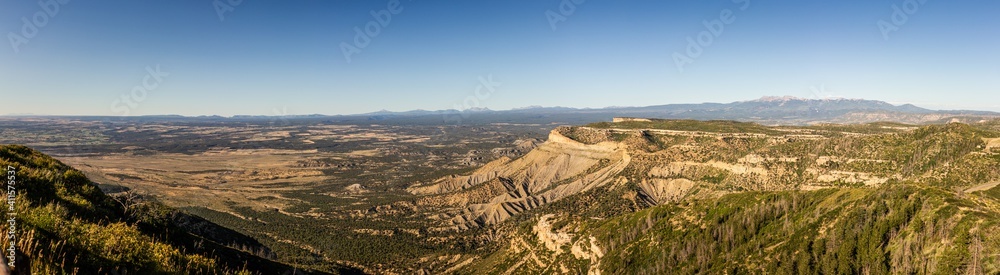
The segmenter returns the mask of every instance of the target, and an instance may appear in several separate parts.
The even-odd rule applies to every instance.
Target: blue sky
[[[885,0],[801,1],[750,0],[744,11],[744,0],[654,1],[475,1],[401,0],[391,13],[388,1],[234,1],[223,0],[222,18],[212,1],[47,1],[0,0],[0,30],[6,39],[0,46],[0,114],[119,115],[351,114],[382,110],[442,109],[482,107],[498,110],[534,105],[581,107],[631,106],[748,100],[767,95],[789,95],[807,98],[838,97],[874,99],[941,109],[1000,110],[1000,1]],[[355,46],[356,28],[362,29],[378,25],[378,31],[363,48]],[[700,55],[688,55],[689,37],[696,43],[703,32],[702,43]],[[703,22],[728,21],[715,36]],[[392,15],[384,27],[372,16],[372,12]],[[359,50],[347,60],[341,46],[343,42]],[[895,28],[885,37],[879,27],[880,19]],[[479,88],[482,79],[493,78],[493,90]],[[691,59],[680,70],[675,59],[679,54]],[[907,19],[892,22],[895,5]],[[550,24],[554,13],[565,20]]]

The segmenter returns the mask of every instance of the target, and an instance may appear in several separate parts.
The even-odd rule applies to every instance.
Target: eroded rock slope
[[[444,226],[450,229],[465,229],[499,223],[511,216],[563,198],[607,184],[630,163],[631,158],[626,149],[616,142],[608,141],[595,144],[585,144],[566,137],[555,130],[550,133],[548,140],[524,156],[515,160],[504,158],[492,162],[468,175],[444,177],[431,184],[411,187],[409,191],[415,194],[444,194],[446,203],[457,207],[434,218],[442,220]]]

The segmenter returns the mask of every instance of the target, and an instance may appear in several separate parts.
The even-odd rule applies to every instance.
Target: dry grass
[[[180,207],[199,206],[230,213],[227,203],[251,207],[257,210],[283,209],[297,203],[297,199],[282,197],[281,192],[306,189],[305,185],[330,179],[319,170],[314,168],[296,167],[297,161],[315,157],[315,150],[296,151],[292,150],[231,150],[227,151],[210,151],[197,155],[174,154],[159,154],[148,156],[124,155],[125,154],[90,157],[64,157],[63,161],[82,170],[95,181],[103,183],[118,183],[147,194],[154,194],[167,204]]]

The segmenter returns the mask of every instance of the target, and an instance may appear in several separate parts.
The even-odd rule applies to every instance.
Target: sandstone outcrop
[[[480,202],[471,203],[464,207],[443,216],[445,225],[450,229],[465,229],[499,223],[513,215],[608,183],[629,164],[630,157],[626,150],[614,142],[608,141],[590,145],[581,143],[566,137],[554,130],[550,134],[547,141],[519,159],[502,158],[489,163],[469,175],[444,177],[428,185],[409,187],[409,192],[416,194],[441,194],[461,191],[474,188],[490,188],[486,185],[500,185],[503,192]],[[477,201],[474,199],[467,199],[463,201]]]

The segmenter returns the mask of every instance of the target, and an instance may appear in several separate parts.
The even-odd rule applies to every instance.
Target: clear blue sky
[[[220,17],[212,1],[68,1],[50,16],[35,0],[0,0],[0,29],[6,39],[0,46],[0,114],[112,115],[127,114],[233,115],[238,114],[349,114],[382,110],[451,109],[465,101],[496,110],[535,105],[581,107],[636,106],[677,103],[724,102],[752,99],[767,95],[789,95],[810,98],[831,96],[882,100],[940,109],[1000,110],[1000,1],[962,1],[926,0],[911,15],[885,38],[877,22],[892,23],[893,5],[903,8],[906,1],[877,0],[829,1],[809,0],[787,1],[751,0],[747,10],[730,0],[671,1],[625,1],[587,0],[565,15],[559,12],[561,1],[461,1],[403,0],[388,24],[347,62],[340,43],[354,44],[355,30],[375,21],[370,12],[384,10],[391,1],[282,1],[244,0]],[[673,53],[685,54],[688,40],[707,30],[702,21],[718,20],[722,11],[731,10],[733,18],[701,53],[679,71]],[[146,78],[151,87],[132,107],[121,100]],[[475,96],[480,76],[501,83],[491,94],[484,88]],[[49,19],[33,33],[26,33],[23,19]],[[546,11],[565,16],[553,29]],[[162,76],[160,82],[147,71],[159,65]]]

